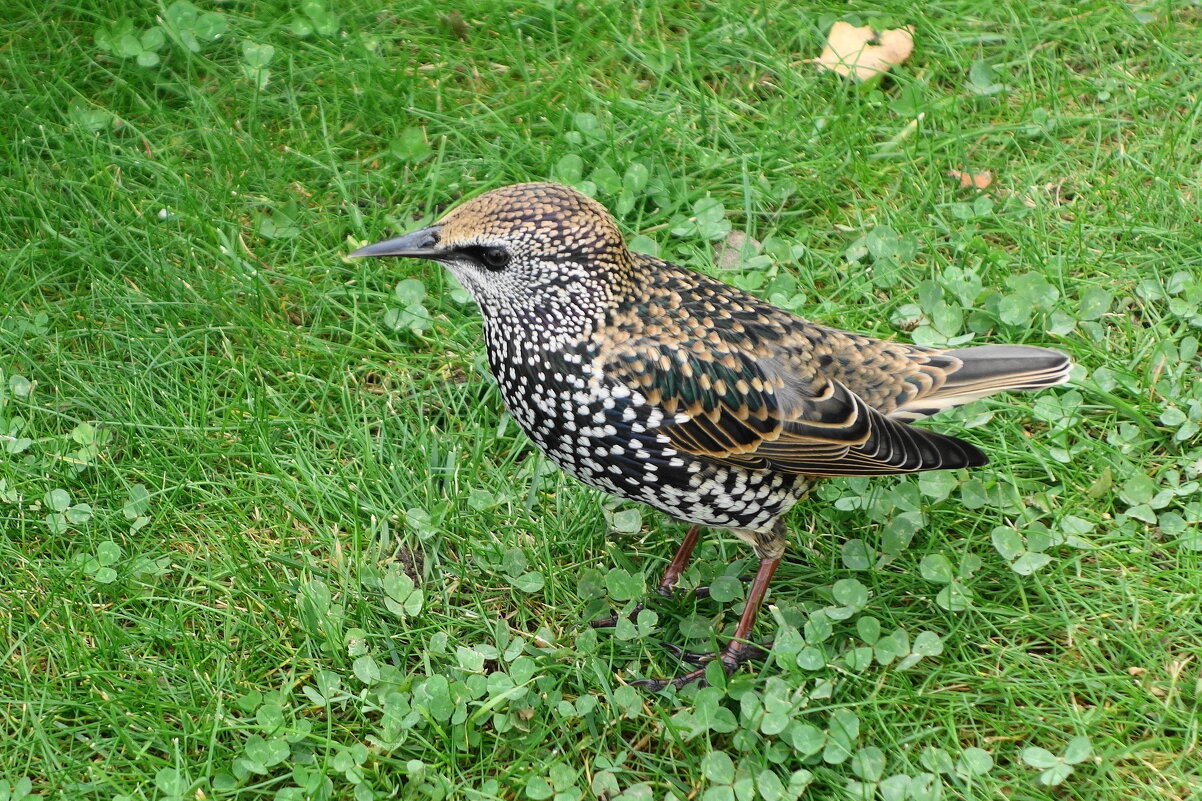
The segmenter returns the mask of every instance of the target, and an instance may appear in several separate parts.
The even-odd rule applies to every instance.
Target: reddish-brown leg
[[[731,639],[718,656],[727,674],[731,674],[740,663],[764,651],[748,640],[772,577],[781,560],[780,555],[773,558],[762,558],[750,588],[744,611]],[[679,688],[696,681],[704,683],[705,665],[695,670],[672,679],[637,679],[630,684],[658,692],[670,684]]]
[[[657,588],[659,594],[666,597],[671,597],[674,588],[683,572],[688,565],[698,540],[700,525],[692,525],[688,531],[677,552],[666,569]]]
[[[673,589],[690,560],[698,539],[700,526],[694,524],[688,531],[677,552],[666,569],[657,588],[658,593],[666,597],[671,597]],[[603,628],[614,627],[619,617],[615,614],[608,617],[593,621],[589,624],[594,628]],[[643,603],[639,603],[631,613],[632,621],[644,607]],[[704,598],[708,594],[708,588],[698,588],[697,593]]]

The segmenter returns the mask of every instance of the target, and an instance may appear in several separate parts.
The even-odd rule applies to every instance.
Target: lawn
[[[0,208],[0,799],[584,799],[1188,799],[1202,795],[1202,382],[1198,381],[1202,290],[1202,11],[1195,2],[707,3],[428,2],[48,3],[14,0],[0,23]],[[685,529],[649,509],[610,502],[546,464],[505,412],[483,358],[479,314],[435,263],[347,259],[357,246],[421,226],[461,199],[508,182],[549,179],[576,185],[613,209],[632,246],[714,274],[819,322],[923,344],[1018,342],[1062,348],[1080,364],[1069,387],[978,402],[933,421],[991,454],[986,469],[828,482],[789,516],[795,545],[777,575],[756,635],[775,642],[770,658],[706,687],[649,696],[627,682],[681,669],[664,644],[712,650],[735,625],[753,557],[737,540],[709,533],[683,583],[714,586],[713,598],[659,599],[614,630],[592,630],[586,621],[645,598]],[[810,63],[836,19],[885,28],[914,24],[915,53],[885,80],[857,86]],[[740,233],[756,241],[721,258],[716,246]]]

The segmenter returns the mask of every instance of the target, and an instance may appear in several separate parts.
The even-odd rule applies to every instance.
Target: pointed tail
[[[943,352],[943,356],[955,359],[960,365],[945,368],[945,380],[926,394],[910,399],[890,414],[892,418],[909,421],[928,416],[998,392],[1036,390],[1067,382],[1072,365],[1067,356],[1057,350],[1021,345],[988,345]]]

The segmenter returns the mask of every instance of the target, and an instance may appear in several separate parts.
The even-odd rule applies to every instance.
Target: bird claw
[[[709,585],[695,587],[690,590],[679,590],[672,584],[661,583],[657,588],[657,593],[663,597],[668,598],[672,598],[679,594],[690,594],[699,599],[708,599],[711,595],[711,589]],[[753,577],[749,576],[739,576],[738,580],[747,585],[753,581]]]
[[[766,660],[770,654],[773,643],[774,642],[770,641],[764,644],[752,643],[744,643],[736,657],[736,665],[745,662]]]
[[[716,654],[710,653],[687,651],[679,646],[672,643],[663,643],[663,647],[675,656],[680,661],[695,665],[704,665],[711,661],[715,658]]]
[[[705,665],[716,658],[721,658],[726,662],[730,664],[732,669],[745,662],[763,660],[770,654],[772,642],[763,645],[752,643],[741,643],[738,649],[732,651],[728,648],[717,654],[687,651],[673,643],[666,643],[662,646],[669,651],[681,661],[696,665]]]
[[[683,594],[690,594],[699,599],[708,599],[710,595],[710,586],[701,586],[686,590],[678,590],[673,583],[660,583],[656,589],[657,594],[670,599]],[[610,628],[615,626],[621,617],[618,613],[589,623],[592,628]],[[641,601],[627,617],[634,623],[638,613],[644,609],[645,605]],[[742,576],[738,579],[745,583],[752,582],[752,577]]]
[[[588,624],[593,628],[608,628],[615,627],[620,619],[622,619],[622,615],[616,613],[608,617],[592,621]],[[624,616],[632,622],[637,622],[637,615],[645,608],[640,601],[628,615]]]
[[[709,686],[704,676],[704,669],[700,669],[671,679],[662,679],[642,678],[631,681],[629,685],[653,692],[663,691],[667,686],[672,685],[679,689],[695,681],[699,687]]]
[[[671,599],[681,595],[692,595],[697,598],[706,598],[710,597],[710,587],[704,586],[683,590],[678,588],[673,585],[660,584],[656,589],[657,594],[664,598]]]
[[[678,689],[695,682],[701,687],[709,686],[705,676],[708,664],[716,658],[720,661],[727,676],[731,675],[743,662],[765,659],[770,654],[771,642],[762,646],[754,643],[735,642],[730,644],[718,654],[710,654],[687,651],[671,643],[663,646],[684,662],[701,666],[692,671],[670,679],[641,678],[631,681],[630,685],[658,693],[671,684]]]

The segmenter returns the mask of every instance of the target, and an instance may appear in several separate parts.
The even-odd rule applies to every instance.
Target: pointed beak
[[[373,257],[403,257],[439,259],[447,252],[439,248],[441,226],[435,225],[399,237],[383,241],[357,249],[349,255],[356,258]]]

